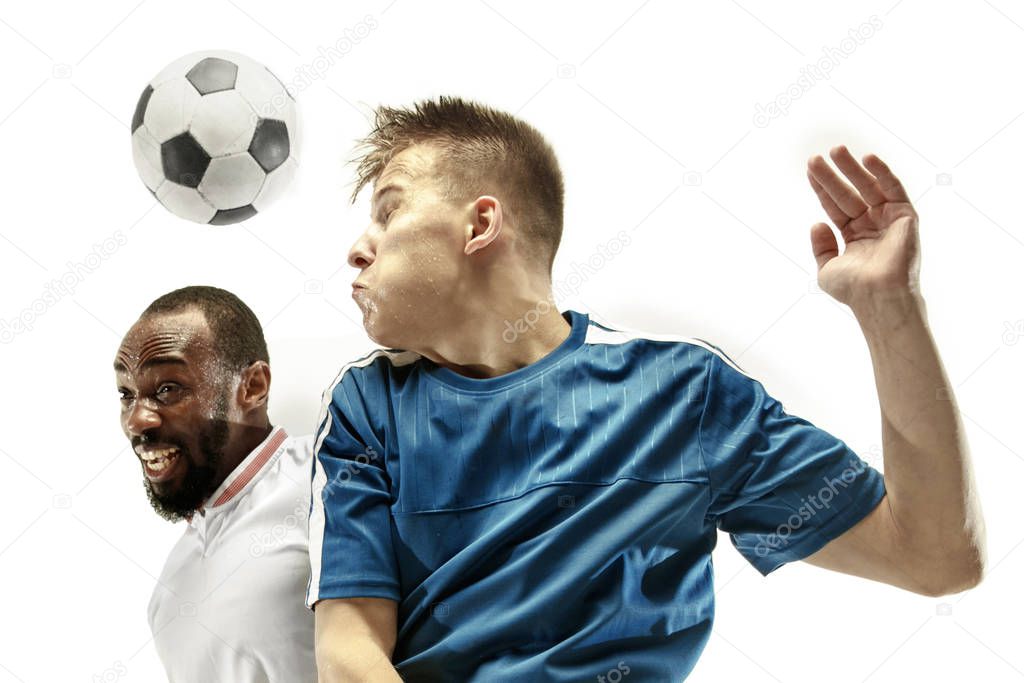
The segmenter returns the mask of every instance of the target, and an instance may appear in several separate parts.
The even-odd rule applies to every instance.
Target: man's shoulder
[[[586,333],[585,343],[592,347],[615,346],[632,346],[643,347],[645,353],[653,355],[675,353],[681,351],[701,362],[706,362],[712,354],[725,358],[732,362],[719,347],[703,338],[686,331],[673,332],[655,331],[649,328],[631,327],[594,318],[590,313],[591,320]]]
[[[290,456],[287,459],[300,465],[311,461],[315,438],[313,434],[303,434],[301,435],[289,435],[284,443],[285,451],[285,455]]]
[[[400,349],[376,347],[358,357],[343,364],[336,376],[332,385],[337,385],[344,379],[348,377],[362,381],[370,381],[384,379],[396,369],[412,367],[422,356],[417,352]]]
[[[324,393],[325,404],[342,400],[349,402],[363,402],[367,396],[386,394],[395,383],[402,384],[417,367],[422,356],[418,353],[401,349],[381,348],[374,349],[344,364],[326,387]]]

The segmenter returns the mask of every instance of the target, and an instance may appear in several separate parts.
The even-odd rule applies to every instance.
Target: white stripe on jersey
[[[739,372],[752,379],[758,380],[745,371],[721,351],[702,339],[683,335],[661,334],[621,327],[595,320],[592,315],[588,314],[595,323],[617,329],[607,330],[595,325],[590,325],[586,333],[585,344],[621,344],[632,340],[643,339],[654,341],[681,342],[699,346],[715,354],[730,366]]]
[[[397,367],[414,362],[421,356],[417,353],[409,351],[396,352],[388,349],[376,349],[369,354],[343,366],[330,386],[323,392],[320,412],[314,429],[315,439],[313,447],[314,476],[312,480],[311,505],[309,520],[309,543],[311,571],[310,581],[307,591],[307,606],[311,607],[318,599],[321,570],[325,519],[322,494],[327,482],[327,475],[319,460],[319,453],[324,441],[331,430],[332,418],[329,409],[334,390],[341,382],[344,376],[351,368],[366,367],[383,355],[389,356],[393,366]]]

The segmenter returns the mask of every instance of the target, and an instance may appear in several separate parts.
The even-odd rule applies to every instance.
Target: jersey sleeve
[[[698,429],[698,440],[708,473],[710,492],[709,515],[720,529],[729,533],[732,544],[764,576],[786,563],[805,558],[848,530],[875,508],[885,494],[883,475],[855,454],[843,441],[805,419],[786,413],[782,404],[768,393],[762,384],[717,354],[711,352],[708,367],[706,401]]]
[[[384,448],[373,429],[366,397],[366,383],[376,379],[372,374],[358,381],[348,365],[331,388],[325,392],[314,440],[311,504],[309,522],[309,549],[311,572],[305,605],[312,609],[318,600],[331,598],[376,597],[400,600],[400,587],[398,568],[392,542],[391,483],[385,465]]]

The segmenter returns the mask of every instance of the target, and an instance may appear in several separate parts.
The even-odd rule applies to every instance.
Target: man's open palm
[[[873,154],[865,155],[863,167],[843,145],[830,150],[830,157],[851,183],[844,181],[819,154],[808,160],[808,178],[824,209],[843,237],[845,249],[841,255],[833,233],[826,223],[815,223],[811,229],[812,248],[818,267],[818,283],[821,289],[842,303],[853,306],[874,296],[895,293],[919,293],[919,251],[918,217],[901,183],[884,162]]]

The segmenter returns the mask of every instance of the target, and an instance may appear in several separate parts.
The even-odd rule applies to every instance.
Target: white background
[[[717,614],[713,634],[691,680],[797,681],[1024,680],[1020,619],[1024,526],[1016,501],[1024,466],[1019,388],[1024,352],[1020,151],[1024,136],[1024,91],[1018,78],[1024,50],[1024,10],[1010,2],[812,2],[766,7],[754,2],[685,3],[666,0],[597,4],[479,0],[426,7],[410,0],[336,3],[129,0],[103,3],[6,3],[0,11],[0,194],[0,319],[9,322],[34,305],[47,287],[119,230],[126,243],[80,278],[74,292],[36,310],[31,329],[0,345],[0,498],[4,505],[0,537],[0,681],[163,681],[145,618],[145,607],[166,553],[183,530],[156,517],[145,498],[139,466],[120,430],[111,362],[120,337],[152,298],[186,284],[215,284],[239,294],[263,320],[274,372],[270,417],[295,434],[311,431],[322,391],[341,365],[370,347],[349,294],[348,247],[368,221],[368,192],[349,206],[352,143],[367,132],[372,107],[455,93],[519,114],[547,135],[560,157],[567,184],[565,234],[554,272],[558,283],[623,229],[631,245],[559,301],[612,325],[705,338],[720,346],[796,414],[839,436],[880,469],[880,420],[870,360],[860,329],[848,310],[817,290],[808,229],[825,216],[804,177],[807,157],[843,142],[858,156],[875,151],[900,175],[921,215],[923,286],[932,328],[962,410],[988,523],[990,572],[979,589],[935,600],[796,562],[763,579],[721,536],[716,550]],[[302,67],[318,71],[297,93],[305,126],[300,173],[281,202],[245,224],[217,228],[184,223],[154,203],[131,164],[128,123],[147,80],[176,57],[200,49],[234,49],[265,63],[288,83]],[[754,113],[790,89],[788,113],[755,126]],[[836,49],[830,79],[797,80],[828,51]],[[882,27],[858,44],[849,35],[874,15]],[[319,57],[348,37],[327,69]]]

